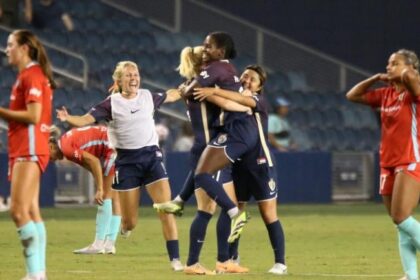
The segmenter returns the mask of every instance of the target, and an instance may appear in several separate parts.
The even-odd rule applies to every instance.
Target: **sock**
[[[168,240],[170,241],[166,241],[166,246],[170,262],[171,261],[175,259],[179,259],[180,258],[179,253],[179,244],[178,240]]]
[[[228,260],[229,258],[229,244],[227,240],[230,234],[231,222],[231,220],[229,216],[226,212],[222,210],[220,213],[217,223],[216,232],[217,230],[217,253],[218,251],[217,260],[220,262],[224,262]]]
[[[279,220],[267,225],[266,226],[274,253],[275,259],[275,263],[280,263],[285,264],[285,243],[283,230],[281,224]]]
[[[38,234],[39,242],[39,255],[40,267],[41,271],[46,271],[46,244],[47,236],[44,222],[40,221],[42,222],[38,222],[34,223]]]
[[[237,208],[236,206],[224,190],[222,185],[212,178],[211,174],[206,173],[202,173],[195,176],[194,180],[195,182],[195,186],[203,188],[209,196],[211,198],[225,211],[227,211],[231,218],[236,215],[231,216],[230,212],[228,211]]]
[[[412,215],[405,220],[396,226],[402,230],[409,235],[413,244],[416,248],[418,250],[420,250],[420,224]]]
[[[110,225],[108,228],[107,234],[106,235],[106,239],[109,240],[113,241],[113,243],[114,245],[120,229],[121,221],[121,216],[113,215],[112,215],[110,223]]]
[[[211,214],[203,211],[198,211],[191,225],[190,232],[190,243],[189,254],[187,262],[187,266],[193,265],[199,261],[199,256],[205,239],[206,231],[208,224],[212,216]]]
[[[102,205],[98,206],[98,210],[96,218],[96,231],[95,242],[101,240],[99,241],[104,241],[106,236],[106,234],[110,225],[112,214],[112,200],[110,199],[105,199]]]
[[[194,181],[194,175],[192,171],[190,171],[186,180],[180,192],[175,200],[179,197],[181,201],[185,202],[189,200],[192,195],[193,195],[195,190]]]
[[[233,260],[237,260],[239,256],[238,251],[240,237],[233,242],[234,243],[229,243],[229,258]]]
[[[30,275],[34,275],[41,272],[41,269],[39,257],[39,242],[37,230],[32,220],[26,224],[18,229],[18,234],[22,243],[27,273]]]
[[[400,256],[403,268],[405,273],[409,278],[410,279],[418,279],[416,249],[413,245],[411,241],[411,239],[409,235],[399,228],[398,227],[399,246]]]

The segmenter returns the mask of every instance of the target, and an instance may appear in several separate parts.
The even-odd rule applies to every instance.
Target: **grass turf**
[[[279,205],[278,212],[286,235],[286,258],[289,274],[281,279],[397,279],[403,275],[398,254],[396,230],[381,204],[335,204],[330,205]],[[159,220],[151,207],[141,207],[139,211],[138,226],[128,240],[118,238],[116,255],[73,255],[72,250],[84,247],[90,243],[94,237],[96,208],[63,209],[59,208],[42,209],[48,232],[47,263],[49,280],[128,279],[189,279],[193,277],[171,271],[162,234]],[[275,279],[280,277],[266,273],[273,264],[273,255],[265,227],[255,206],[248,207],[253,219],[246,225],[241,238],[240,247],[241,264],[250,268],[251,273],[244,275],[223,275],[199,277],[203,279],[214,277],[226,279]],[[5,280],[19,279],[25,274],[21,247],[13,224],[7,213],[0,213],[0,279]],[[182,262],[187,261],[189,228],[196,209],[191,206],[186,208],[184,216],[177,219]],[[213,218],[209,225],[205,244],[199,261],[208,268],[214,269],[216,254],[215,225],[217,220]]]

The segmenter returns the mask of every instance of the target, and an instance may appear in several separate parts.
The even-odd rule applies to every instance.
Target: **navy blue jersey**
[[[237,75],[237,72],[233,65],[227,60],[221,60],[212,62],[203,68],[199,75],[196,79],[201,87],[219,87],[219,88],[233,91],[238,92],[241,90],[241,84],[239,79]],[[232,112],[221,110],[220,114],[218,118],[213,125],[217,127],[218,126],[222,126],[235,120],[246,116],[246,113],[238,112]]]

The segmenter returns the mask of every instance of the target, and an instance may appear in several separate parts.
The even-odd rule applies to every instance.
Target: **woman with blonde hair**
[[[96,105],[86,114],[82,116],[73,116],[68,114],[65,108],[57,111],[57,117],[62,121],[66,121],[71,125],[79,127],[102,121],[108,122],[108,129],[109,141],[118,153],[115,162],[115,177],[112,188],[118,192],[121,204],[122,222],[123,231],[130,231],[136,227],[141,187],[146,189],[153,202],[159,203],[171,200],[171,192],[167,174],[163,161],[162,153],[158,145],[158,136],[155,129],[154,112],[162,103],[177,101],[180,97],[178,90],[169,90],[165,93],[152,94],[149,90],[140,88],[141,77],[138,65],[130,61],[122,61],[117,64],[113,75],[114,85],[111,89],[113,93],[100,103]],[[173,214],[159,213],[168,254],[172,269],[176,271],[183,271],[183,266],[180,261],[179,252],[178,235],[176,222]]]

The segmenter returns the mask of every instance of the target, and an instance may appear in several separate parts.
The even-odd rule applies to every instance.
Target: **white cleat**
[[[116,254],[116,248],[113,241],[107,240],[106,239],[104,246],[104,253],[107,254]]]
[[[287,273],[287,266],[281,263],[275,263],[273,267],[267,272],[270,273],[278,275],[286,275]]]
[[[128,239],[132,232],[131,230],[125,230],[121,228],[120,235],[121,233],[121,235],[124,239]]]
[[[26,275],[25,277],[20,280],[47,280],[47,278],[44,274],[44,276],[34,276]]]
[[[96,246],[92,244],[84,248],[75,250],[72,252],[75,254],[105,254],[105,250],[104,246]]]
[[[176,272],[184,271],[184,266],[179,259],[173,259],[170,264],[171,264],[172,269]]]

